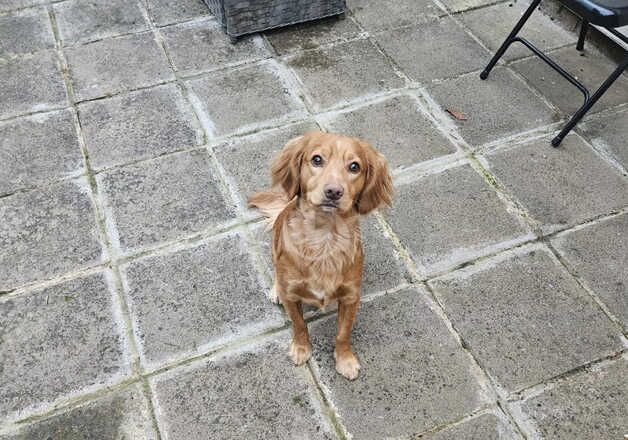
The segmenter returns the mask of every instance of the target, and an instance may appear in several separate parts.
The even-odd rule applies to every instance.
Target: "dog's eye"
[[[320,166],[323,164],[323,160],[321,156],[319,155],[314,155],[311,160],[311,163],[315,166]]]
[[[352,162],[349,166],[349,171],[353,173],[358,173],[360,170],[360,165],[356,162]]]

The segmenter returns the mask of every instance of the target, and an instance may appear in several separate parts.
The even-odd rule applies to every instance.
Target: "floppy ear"
[[[305,136],[300,136],[289,141],[284,147],[272,164],[271,168],[272,182],[272,186],[281,185],[290,200],[300,194],[300,172],[305,143]]]
[[[367,214],[382,205],[392,206],[392,194],[393,190],[392,179],[389,173],[388,166],[386,159],[368,143],[364,142],[359,142],[365,152],[366,160],[366,176],[365,185],[359,196],[357,203],[357,209],[360,214]]]

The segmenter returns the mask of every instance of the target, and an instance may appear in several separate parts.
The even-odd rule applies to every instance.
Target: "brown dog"
[[[309,132],[288,142],[274,162],[271,171],[274,191],[256,193],[249,198],[249,205],[258,207],[270,220],[273,233],[273,255],[275,278],[272,296],[274,301],[280,300],[293,323],[293,340],[290,347],[290,357],[297,366],[309,360],[311,349],[308,332],[302,313],[302,302],[321,307],[338,300],[338,325],[335,350],[336,370],[348,379],[357,379],[360,365],[350,346],[350,333],[359,306],[363,259],[363,254],[359,226],[359,215],[367,214],[382,204],[391,205],[392,183],[385,158],[367,143],[355,138],[320,132]]]

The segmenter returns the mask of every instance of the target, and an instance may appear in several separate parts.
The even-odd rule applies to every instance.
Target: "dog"
[[[289,141],[275,159],[271,167],[273,189],[252,194],[248,200],[249,206],[258,208],[268,220],[272,233],[272,254],[274,266],[274,283],[270,299],[282,303],[292,322],[293,337],[288,354],[296,366],[301,365],[309,359],[312,351],[307,326],[303,319],[302,304],[309,304],[321,308],[336,300],[338,304],[338,326],[334,354],[337,372],[352,381],[358,377],[360,364],[351,347],[350,336],[359,305],[364,256],[360,234],[359,217],[385,205],[391,206],[393,186],[386,159],[368,143],[360,139],[329,133],[312,131]]]

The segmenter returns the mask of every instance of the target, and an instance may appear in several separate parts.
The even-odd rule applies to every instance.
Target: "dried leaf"
[[[465,121],[469,119],[468,118],[465,114],[458,110],[454,109],[446,108],[445,110],[450,114],[457,120]]]

